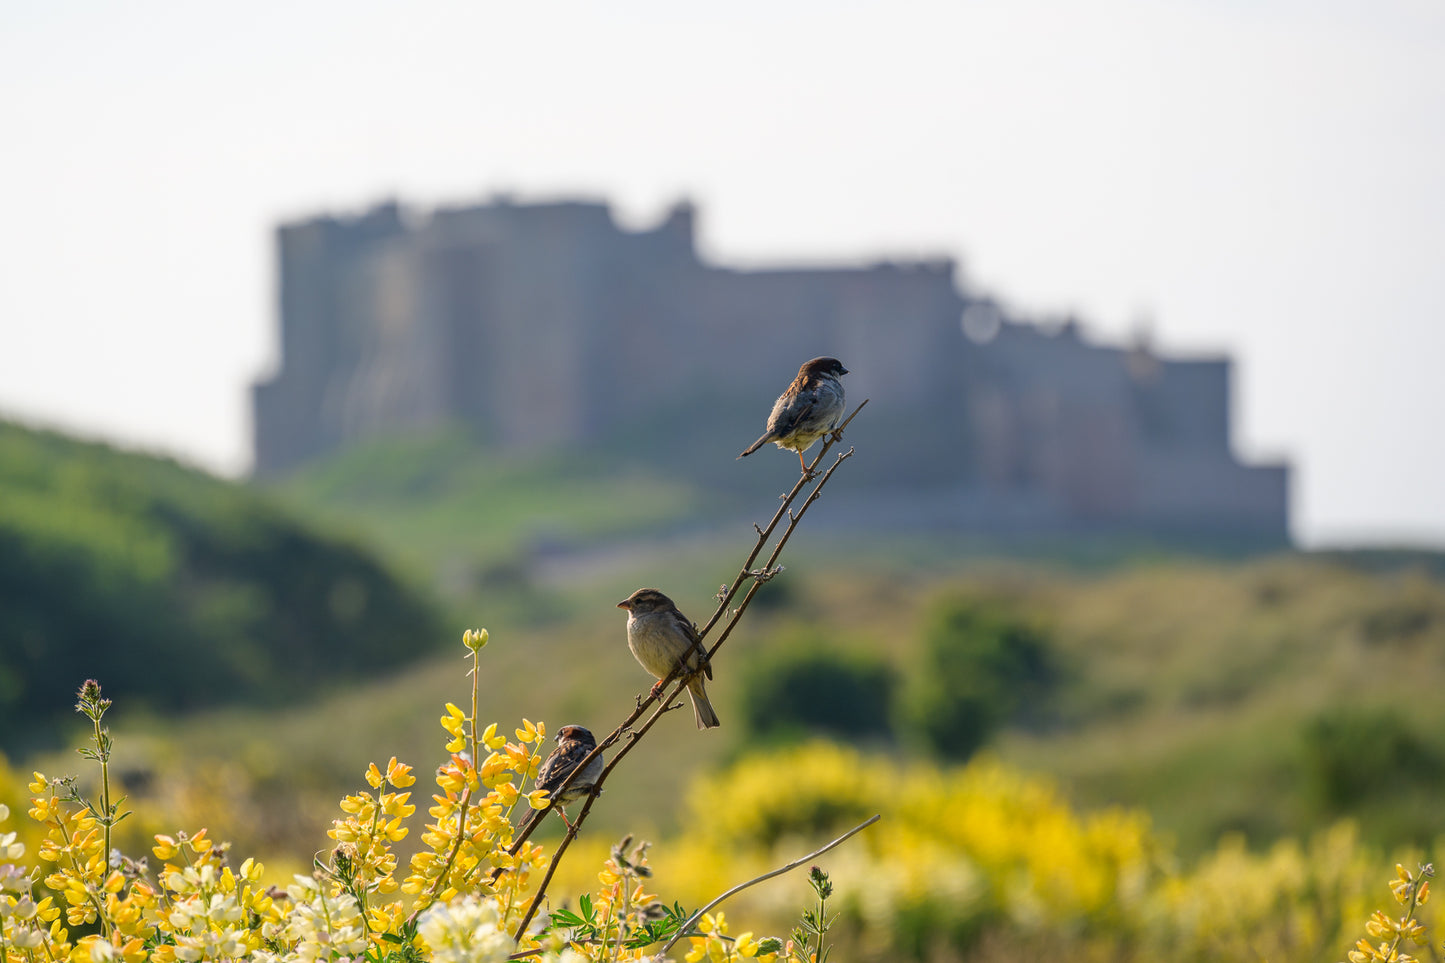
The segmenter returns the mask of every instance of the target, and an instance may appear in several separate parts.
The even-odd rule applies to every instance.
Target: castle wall
[[[1230,451],[1228,359],[1172,359],[1085,342],[1075,324],[1053,331],[1005,317],[985,344],[964,337],[960,321],[973,296],[959,288],[950,260],[741,271],[707,264],[695,254],[695,210],[682,204],[652,231],[623,231],[602,202],[518,204],[500,200],[469,207],[444,208],[412,223],[392,204],[351,222],[325,218],[278,229],[283,368],[254,389],[257,473],[270,475],[362,438],[463,420],[501,447],[519,449],[594,444],[681,464],[726,461],[761,431],[769,404],[806,358],[830,354],[845,360],[850,400],[869,398],[869,455],[854,474],[874,492],[930,492],[956,506],[953,515],[1023,528],[1070,523],[1175,527],[1198,523],[1285,535],[1288,470],[1240,466]]]

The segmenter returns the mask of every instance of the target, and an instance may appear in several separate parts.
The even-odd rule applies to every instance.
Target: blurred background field
[[[1121,540],[1002,556],[986,544],[925,538],[869,539],[829,530],[828,495],[846,486],[846,464],[718,661],[711,689],[724,728],[698,734],[684,712],[670,717],[609,785],[564,876],[573,891],[585,886],[609,844],[628,832],[653,841],[662,895],[696,903],[879,810],[884,822],[829,858],[852,926],[875,959],[905,949],[926,958],[1125,947],[1133,954],[1169,946],[1203,960],[1223,951],[1221,924],[1181,921],[1246,883],[1310,922],[1279,931],[1242,902],[1211,908],[1241,926],[1240,946],[1283,939],[1272,959],[1316,959],[1380,897],[1395,853],[1427,853],[1438,836],[1445,725],[1437,695],[1445,678],[1445,590],[1440,557],[1429,553],[1286,553],[1231,559]],[[524,718],[610,731],[649,683],[627,651],[618,600],[641,584],[659,584],[699,623],[753,541],[747,504],[683,485],[638,487],[621,468],[593,460],[584,499],[541,463],[344,458],[276,488],[231,485],[166,462],[9,426],[0,435],[6,504],[5,638],[45,640],[49,662],[6,646],[3,743],[13,771],[82,772],[72,689],[93,675],[116,701],[117,773],[136,812],[126,845],[141,851],[145,834],[201,827],[280,868],[305,866],[368,763],[396,756],[426,774],[441,758],[443,704],[469,699],[460,630],[486,625],[480,717],[508,729]],[[308,583],[290,585],[270,552],[278,541],[313,552]],[[219,627],[207,616],[217,595],[244,598],[253,617]],[[655,523],[687,508],[700,522],[681,534]],[[2,787],[13,812],[24,813],[22,777],[12,774]],[[739,904],[777,926],[775,895]],[[328,647],[311,650],[288,634],[296,618]],[[549,551],[544,534],[572,532],[567,551]],[[71,480],[26,488],[27,477]]]

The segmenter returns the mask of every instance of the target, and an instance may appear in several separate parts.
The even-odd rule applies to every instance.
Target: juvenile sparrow
[[[562,807],[586,796],[591,792],[604,767],[603,755],[599,753],[559,796],[556,791],[596,746],[595,738],[587,728],[577,725],[568,725],[561,728],[556,735],[557,746],[539,766],[535,788],[548,790],[555,800],[555,808],[570,828],[571,824]],[[546,810],[529,809],[517,826],[515,833],[518,837],[543,816]]]
[[[654,692],[682,659],[687,670],[695,670],[706,654],[694,626],[677,608],[671,599],[656,589],[642,588],[616,605],[628,611],[627,631],[629,648],[642,667],[660,682],[654,686]],[[695,712],[695,722],[699,729],[718,727],[720,722],[707,697],[702,675],[693,675],[687,686]],[[711,680],[712,670],[710,664],[703,667],[703,675]]]
[[[808,472],[801,454],[818,439],[834,429],[845,409],[844,389],[839,378],[849,372],[836,358],[818,357],[801,366],[796,377],[775,403],[767,422],[765,433],[740,454],[739,458],[749,455],[768,442],[775,442],[778,447],[793,450],[798,454],[803,471]]]

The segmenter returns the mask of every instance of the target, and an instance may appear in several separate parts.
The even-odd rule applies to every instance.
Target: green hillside
[[[165,714],[234,702],[274,705],[327,683],[364,676],[433,649],[442,637],[438,616],[425,594],[398,581],[381,562],[354,545],[308,528],[264,494],[164,460],[0,422],[0,748],[11,750],[59,742],[57,727],[71,726],[74,692],[87,676],[102,679],[108,695],[146,711]]]
[[[598,451],[571,450],[497,455],[460,428],[371,442],[305,467],[275,486],[276,494],[295,510],[359,534],[456,597],[511,590],[528,581],[538,560],[702,524],[737,506],[736,500],[708,494],[683,477],[665,477],[646,465]]]

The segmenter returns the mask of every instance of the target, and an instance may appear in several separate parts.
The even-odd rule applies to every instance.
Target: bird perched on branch
[[[844,390],[840,380],[848,371],[836,358],[821,357],[810,360],[801,366],[796,377],[775,403],[767,422],[765,433],[737,457],[746,457],[768,442],[774,442],[778,447],[795,451],[798,455],[803,472],[808,472],[801,454],[818,439],[834,429],[845,411]]]
[[[577,725],[568,725],[561,728],[556,735],[557,746],[540,765],[536,779],[536,788],[548,790],[555,803],[554,807],[570,829],[572,825],[562,807],[586,796],[592,791],[604,767],[603,755],[599,753],[559,796],[558,789],[596,746],[595,738],[588,728]],[[515,830],[518,837],[545,814],[546,810],[532,808],[523,817]]]
[[[659,681],[653,688],[654,695],[664,679],[685,659],[685,671],[696,671],[701,664],[703,673],[690,678],[687,687],[695,712],[695,722],[699,729],[718,727],[720,722],[707,697],[703,676],[712,679],[711,665],[705,663],[706,654],[695,627],[677,608],[671,599],[656,589],[641,588],[616,605],[628,611],[627,631],[629,648],[641,666]]]

